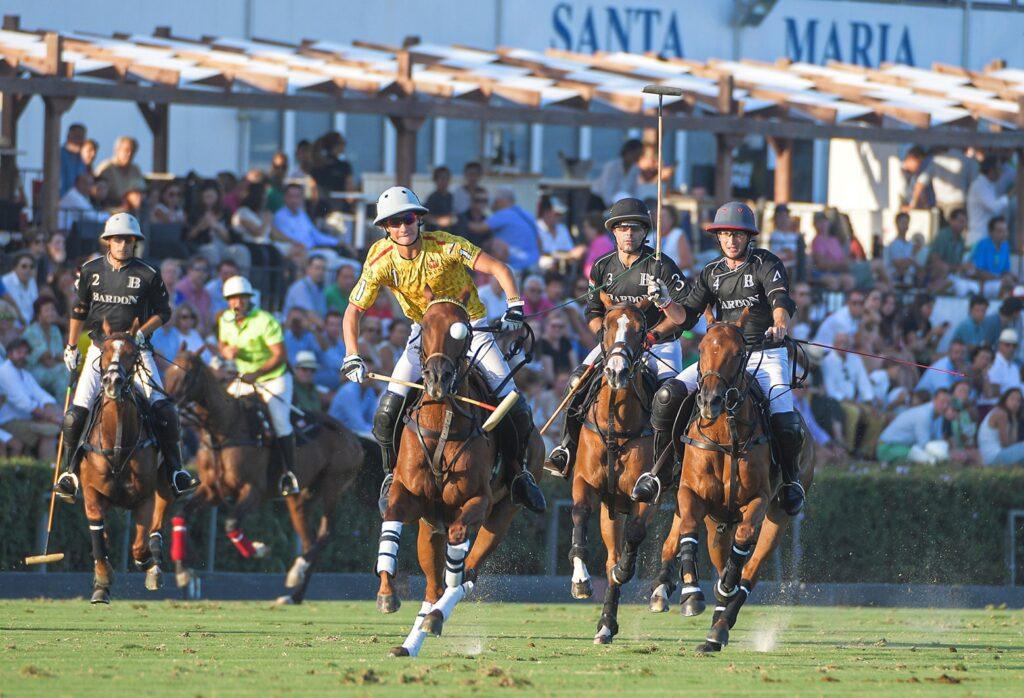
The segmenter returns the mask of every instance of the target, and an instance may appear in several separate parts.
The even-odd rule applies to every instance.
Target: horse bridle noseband
[[[738,334],[741,349],[739,367],[738,371],[731,379],[727,379],[722,373],[716,370],[702,371],[699,359],[697,365],[698,378],[697,383],[698,394],[703,388],[704,380],[709,377],[716,377],[727,386],[724,397],[726,414],[733,416],[745,399],[749,390],[749,375],[746,369],[750,354],[742,329],[738,326],[729,322],[717,321],[708,326],[707,331],[719,326],[727,327]]]
[[[615,356],[621,356],[626,362],[628,369],[625,381],[630,382],[641,364],[645,350],[644,341],[648,331],[646,314],[640,313],[643,323],[639,333],[641,340],[639,348],[635,349],[631,348],[626,340],[615,341],[608,347],[602,346],[605,368],[608,364],[608,360]],[[610,310],[617,307],[629,307],[621,304],[608,309]]]

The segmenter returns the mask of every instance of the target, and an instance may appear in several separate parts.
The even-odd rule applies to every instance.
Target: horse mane
[[[203,406],[210,415],[211,422],[210,426],[215,426],[220,431],[227,431],[234,420],[233,411],[241,409],[241,403],[230,396],[225,386],[221,385],[210,367],[200,359],[198,355],[190,352],[184,352],[187,357],[187,371],[195,371],[197,375],[197,386],[204,402]]]

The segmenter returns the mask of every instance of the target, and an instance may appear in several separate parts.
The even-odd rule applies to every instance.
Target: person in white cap
[[[1021,365],[1014,359],[1019,343],[1019,338],[1017,332],[1009,327],[1000,332],[994,360],[988,371],[988,378],[991,383],[998,386],[1000,395],[1010,388],[1024,388],[1021,378]]]
[[[468,293],[466,305],[473,327],[486,324],[486,312],[468,270],[472,270],[495,277],[506,296],[507,308],[501,319],[501,330],[508,332],[518,331],[524,324],[523,302],[511,269],[463,238],[441,231],[421,233],[421,219],[429,211],[409,188],[397,186],[385,190],[378,199],[375,223],[385,231],[386,237],[373,244],[369,249],[360,279],[350,295],[343,326],[344,340],[347,352],[341,371],[350,380],[361,384],[366,378],[366,364],[360,355],[359,327],[362,316],[375,302],[381,287],[390,288],[413,325],[410,338],[396,363],[393,376],[408,382],[420,379],[420,322],[429,303],[426,291],[428,284],[435,298],[459,298]],[[520,397],[503,422],[515,429],[519,450],[510,466],[512,501],[538,513],[546,509],[545,498],[524,463],[534,425],[529,405]],[[391,485],[396,451],[396,429],[409,388],[393,383],[382,396],[374,420],[374,435],[380,444],[385,475],[381,490],[381,501],[384,505]],[[491,333],[473,332],[468,353],[478,358],[480,370],[500,400],[514,388],[506,379],[510,370]]]
[[[140,324],[135,336],[139,349],[139,360],[135,376],[135,385],[152,406],[154,429],[162,457],[162,468],[175,493],[180,496],[200,484],[183,468],[180,447],[180,423],[175,405],[165,395],[149,342],[151,335],[171,317],[168,292],[158,271],[135,256],[136,242],[145,239],[135,217],[127,213],[118,213],[108,219],[99,239],[108,245],[107,253],[83,264],[76,284],[76,298],[70,314],[68,343],[64,351],[64,362],[69,371],[75,373],[81,361],[78,343],[81,332],[86,330],[92,340],[72,402],[64,417],[63,428],[64,446],[61,465],[63,472],[55,486],[55,493],[64,501],[73,502],[79,486],[77,474],[77,453],[88,415],[101,381],[99,368],[104,321],[115,332],[127,332],[136,320]]]
[[[299,494],[298,481],[294,474],[296,442],[290,417],[293,391],[292,375],[288,372],[287,357],[281,324],[268,312],[252,305],[254,290],[248,279],[242,276],[234,276],[224,281],[223,294],[230,308],[220,316],[218,324],[219,349],[222,357],[235,362],[239,375],[228,387],[229,393],[236,398],[255,393],[266,404],[284,467],[279,483],[279,490],[283,496]]]

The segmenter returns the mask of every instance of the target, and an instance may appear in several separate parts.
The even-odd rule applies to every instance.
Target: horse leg
[[[159,565],[162,558],[162,535],[159,530],[150,531],[155,511],[155,495],[142,502],[132,510],[135,524],[135,535],[131,552],[136,570],[146,572],[145,587],[150,591],[157,591],[162,585],[162,571]]]
[[[299,537],[302,552],[294,561],[286,576],[285,584],[286,588],[291,589],[298,587],[303,583],[310,564],[309,559],[309,554],[313,547],[314,541],[311,535],[306,517],[304,495],[285,497],[285,501],[293,529]],[[281,598],[292,598],[289,596]]]
[[[635,576],[637,559],[640,546],[646,537],[648,523],[654,511],[653,507],[647,503],[635,503],[631,515],[625,522],[622,553],[618,562],[611,572],[620,585],[625,585]]]
[[[423,628],[426,617],[442,597],[445,590],[443,578],[445,548],[443,535],[439,532],[435,532],[433,528],[421,519],[418,524],[417,549],[419,563],[424,574],[426,583],[425,596],[413,625],[403,644],[390,650],[390,656],[397,657],[417,656],[431,628]]]
[[[110,588],[113,584],[114,576],[113,570],[108,560],[107,545],[104,518],[106,511],[106,507],[101,495],[97,493],[90,487],[83,488],[84,507],[89,526],[94,566],[93,592],[90,600],[91,604],[110,604]]]
[[[187,567],[188,553],[188,526],[187,521],[197,512],[207,507],[212,499],[212,492],[207,484],[203,483],[195,491],[192,496],[185,504],[180,513],[172,518],[171,559],[175,566],[175,577],[177,588],[186,588],[192,579],[192,571]]]
[[[571,594],[574,599],[589,599],[593,593],[590,575],[586,563],[587,529],[592,510],[592,503],[596,496],[596,490],[585,481],[582,477],[576,476],[573,481],[573,503],[571,514],[573,524],[569,554],[569,560],[573,567],[573,572],[571,586]]]
[[[616,581],[613,570],[618,562],[619,554],[619,541],[621,537],[622,524],[620,520],[612,516],[606,505],[602,504],[600,508],[600,525],[602,538],[607,550],[606,573],[608,584],[596,635],[594,639],[594,644],[610,644],[618,631],[617,615],[621,592],[621,585]]]
[[[756,496],[741,508],[742,519],[735,532],[734,539],[725,564],[715,588],[717,618],[714,619],[705,646],[714,651],[719,651],[728,643],[729,631],[735,624],[740,610],[749,595],[749,586],[741,582],[741,574],[754,548],[758,529],[764,519],[768,498],[763,496]]]
[[[224,529],[227,536],[242,556],[246,558],[264,558],[269,551],[269,547],[259,541],[249,541],[241,527],[241,522],[245,515],[259,503],[255,488],[250,484],[245,484],[240,489],[235,503],[230,509],[224,523]]]
[[[476,536],[465,563],[466,575],[471,579],[475,580],[483,564],[504,538],[518,510],[511,502],[510,497],[505,497],[493,507],[487,519],[480,528]]]
[[[381,526],[377,560],[374,572],[381,579],[377,595],[377,610],[388,615],[399,610],[401,603],[393,587],[393,581],[397,568],[397,555],[402,531],[404,523],[419,518],[422,514],[422,507],[418,499],[406,490],[400,479],[396,478],[393,484]]]
[[[671,597],[676,588],[675,578],[677,563],[677,557],[679,553],[680,521],[678,515],[674,514],[671,528],[662,546],[661,559],[661,567],[652,586],[649,606],[649,610],[656,613],[669,612]]]

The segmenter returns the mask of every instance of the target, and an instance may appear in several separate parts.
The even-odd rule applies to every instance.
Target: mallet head
[[[682,97],[685,91],[681,88],[672,86],[658,84],[646,85],[642,90],[645,93],[654,94],[664,96]]]

